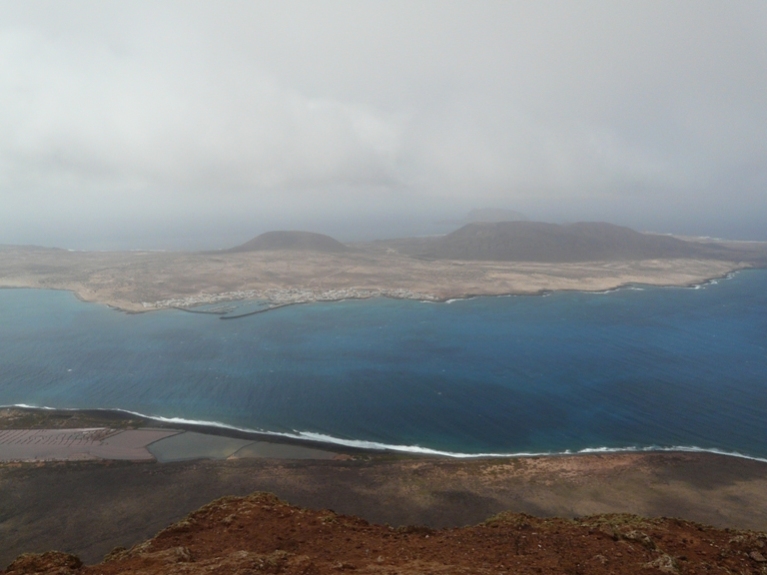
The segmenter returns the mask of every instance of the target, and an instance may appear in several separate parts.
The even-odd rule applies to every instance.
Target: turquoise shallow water
[[[767,270],[752,270],[698,289],[670,288],[625,289],[603,294],[557,293],[547,296],[483,298],[440,304],[379,299],[294,306],[232,321],[172,310],[132,316],[78,301],[71,293],[34,290],[0,290],[0,403],[75,408],[118,408],[161,417],[214,422],[248,429],[466,453],[514,453],[687,446],[767,457]]]

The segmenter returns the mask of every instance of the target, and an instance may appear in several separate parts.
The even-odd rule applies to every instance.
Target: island
[[[741,269],[767,265],[767,243],[722,241],[703,238],[680,238],[644,233],[605,223],[584,223],[565,226],[535,222],[473,222],[446,236],[400,239],[344,244],[326,235],[307,232],[268,232],[232,249],[198,252],[123,251],[119,252],[74,251],[32,246],[0,246],[0,287],[72,290],[82,301],[102,303],[126,312],[140,312],[243,300],[259,300],[270,306],[323,301],[382,297],[440,301],[477,296],[540,294],[558,290],[602,291],[635,284],[687,286],[696,285]]]

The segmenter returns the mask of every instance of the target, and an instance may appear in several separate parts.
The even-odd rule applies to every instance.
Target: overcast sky
[[[450,231],[436,222],[459,218],[473,208],[496,207],[523,211],[532,219],[554,221],[604,220],[656,231],[767,239],[767,2],[648,1],[464,2],[389,1],[320,2],[68,1],[0,0],[0,242],[103,248],[223,247],[273,228],[327,231],[342,239]]]

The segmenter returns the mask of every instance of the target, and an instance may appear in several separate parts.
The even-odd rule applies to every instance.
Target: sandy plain
[[[306,252],[281,250],[238,253],[142,252],[82,252],[13,246],[0,247],[0,287],[72,290],[82,301],[102,303],[123,311],[140,312],[226,301],[261,300],[274,305],[359,298],[384,297],[440,301],[478,295],[536,294],[557,290],[601,291],[631,284],[666,285],[694,285],[754,265],[747,257],[742,260],[703,259],[668,259],[550,263],[439,260],[425,260],[400,254],[391,249],[359,248],[343,253]]]

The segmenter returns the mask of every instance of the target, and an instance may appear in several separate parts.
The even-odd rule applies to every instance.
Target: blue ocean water
[[[479,298],[439,304],[381,299],[292,306],[232,321],[174,310],[129,316],[100,305],[81,303],[69,292],[0,289],[0,403],[72,408],[117,408],[154,416],[221,423],[235,427],[345,441],[425,448],[456,453],[528,453],[685,446],[767,457],[767,270],[749,270],[697,289],[675,288],[624,289],[602,294],[560,292],[545,296]]]

